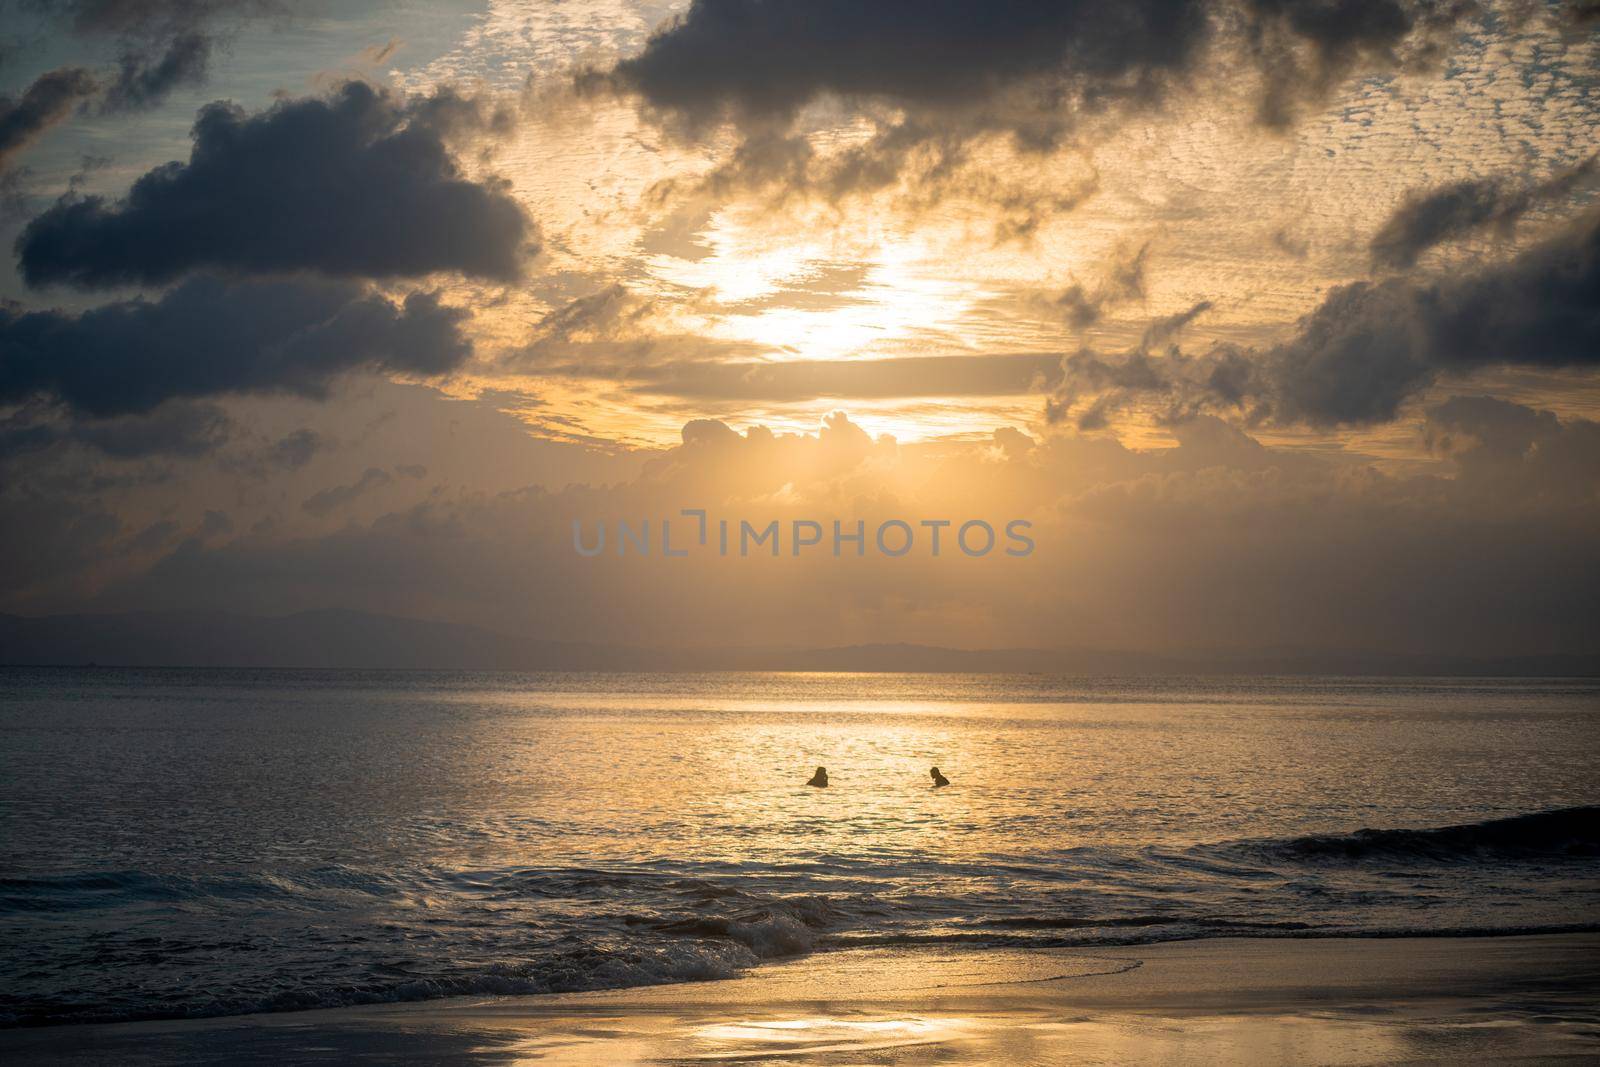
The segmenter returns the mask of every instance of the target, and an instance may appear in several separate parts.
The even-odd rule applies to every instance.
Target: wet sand
[[[1344,1064],[1600,1061],[1600,934],[1527,937],[1297,940],[1215,940],[1105,949],[1044,951],[882,949],[827,953],[766,967],[734,980],[582,994],[450,1000],[209,1020],[61,1027],[0,1032],[0,1060],[13,1064],[293,1064],[297,1063],[658,1064],[763,1062],[841,1064],[1305,1063]]]

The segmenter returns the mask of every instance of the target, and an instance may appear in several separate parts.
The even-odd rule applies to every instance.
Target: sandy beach
[[[24,1029],[0,1034],[0,1059],[17,1064],[260,1064],[368,1062],[615,1064],[740,1063],[1326,1063],[1591,1061],[1600,1056],[1600,934],[1494,938],[1209,940],[1098,950],[862,950],[821,954],[762,968],[734,980],[580,994],[452,1000],[206,1020]]]

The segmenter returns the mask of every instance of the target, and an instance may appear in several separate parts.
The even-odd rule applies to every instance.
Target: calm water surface
[[[0,1018],[11,1024],[228,1013],[488,992],[539,992],[725,976],[770,957],[881,943],[1099,944],[1224,935],[1287,936],[1595,928],[1600,910],[1600,775],[1600,686],[1590,681],[1266,679],[1124,681],[1018,676],[738,674],[690,675],[533,675],[407,672],[4,670],[0,680]],[[828,767],[831,789],[803,787],[815,765]],[[955,783],[936,793],[927,787],[934,763]]]

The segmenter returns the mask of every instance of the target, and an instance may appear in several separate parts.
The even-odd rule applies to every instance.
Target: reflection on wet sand
[[[1355,1064],[1600,1058],[1599,934],[1536,937],[1389,939],[1220,939],[1084,951],[965,951],[912,949],[844,951],[766,967],[735,980],[549,996],[453,1000],[197,1021],[58,1027],[0,1033],[0,1061],[36,1064],[340,1064],[354,1061],[585,1067],[688,1063],[963,1064]]]

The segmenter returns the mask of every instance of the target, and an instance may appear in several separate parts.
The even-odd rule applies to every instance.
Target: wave
[[[1538,860],[1600,857],[1600,806],[1578,806],[1465,824],[1425,829],[1363,829],[1348,834],[1312,835],[1231,843],[1239,851],[1297,862],[1338,861],[1357,862],[1372,860],[1447,863],[1469,860]]]
[[[414,888],[397,877],[331,864],[299,872],[294,875],[254,873],[180,874],[124,870],[83,871],[25,876],[0,876],[0,916],[11,912],[64,911],[162,903],[174,904],[228,901],[310,907],[316,900],[333,907],[348,897],[392,899],[408,896]]]
[[[671,944],[616,950],[582,946],[520,963],[492,964],[450,974],[412,974],[403,967],[388,968],[391,973],[356,983],[286,985],[254,996],[223,995],[183,1002],[65,1002],[58,998],[36,1003],[27,998],[0,997],[0,1028],[214,1017],[432,1000],[460,996],[501,996],[580,992],[731,978],[758,962],[758,957],[737,945],[684,941]]]
[[[81,871],[0,878],[0,933],[71,924],[91,932],[75,944],[43,936],[15,944],[13,974],[31,974],[27,984],[0,978],[0,1026],[213,1016],[467,996],[560,993],[727,978],[766,961],[834,950],[906,946],[1013,948],[1126,946],[1207,938],[1499,936],[1600,930],[1581,906],[1594,896],[1593,860],[1600,855],[1600,808],[1588,805],[1430,829],[1397,828],[1143,848],[1075,847],[1014,856],[813,857],[802,863],[660,862],[613,869],[523,867],[463,870],[427,866],[373,870],[337,865],[249,872]],[[1567,890],[1546,907],[1525,892],[1530,877],[1567,877]]]

